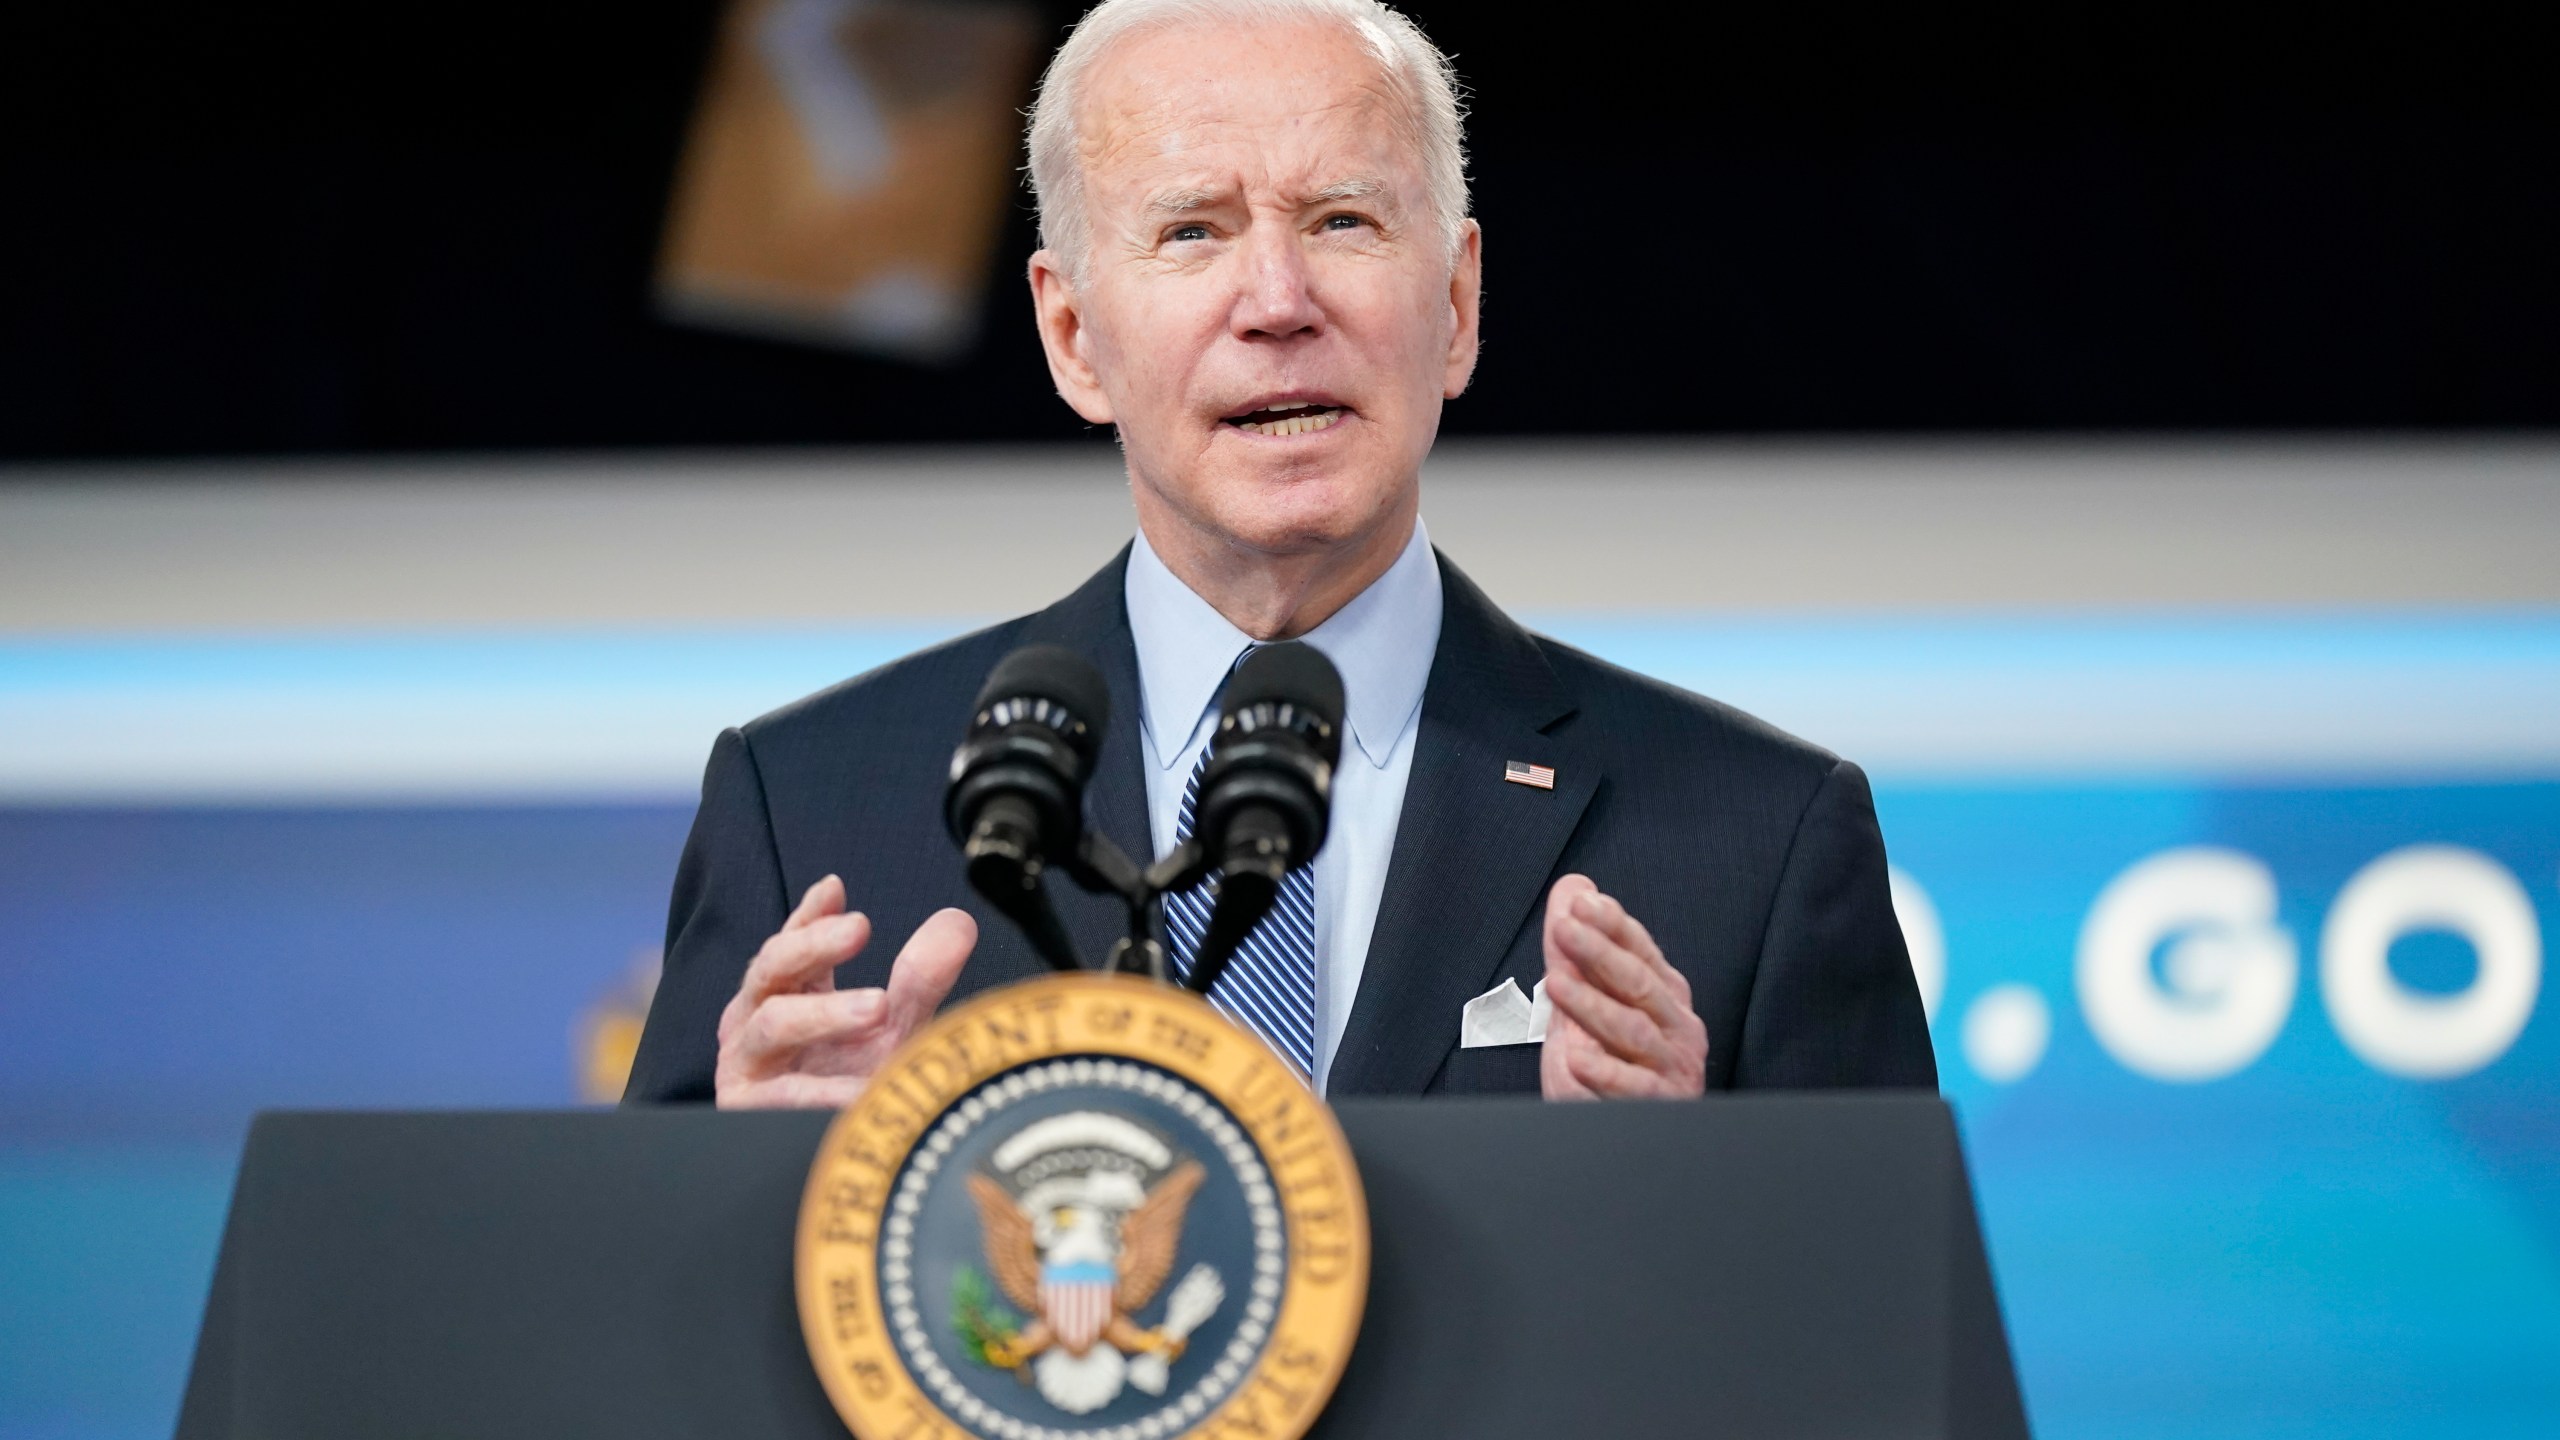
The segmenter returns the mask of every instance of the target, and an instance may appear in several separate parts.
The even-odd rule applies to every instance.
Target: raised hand
[[[978,938],[975,919],[960,909],[942,909],[920,925],[893,962],[887,988],[835,989],[834,970],[865,948],[872,935],[867,916],[846,912],[843,881],[831,874],[813,885],[779,931],[767,940],[747,968],[738,992],[721,1015],[715,1085],[720,1108],[839,1108],[857,1099],[886,1058],[934,1013],[957,979]]]
[[[1646,929],[1587,877],[1575,873],[1559,879],[1550,893],[1543,931],[1547,993],[1553,1011],[1541,1054],[1542,1093],[1549,1099],[1693,1097],[1703,1094],[1708,1035],[1694,1008],[1688,979],[1668,962]]]

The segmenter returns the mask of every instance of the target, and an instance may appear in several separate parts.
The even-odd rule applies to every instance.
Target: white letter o
[[[2081,932],[2075,978],[2085,1018],[2104,1047],[2131,1070],[2164,1081],[2196,1082],[2218,1078],[2243,1069],[2265,1051],[2284,1027],[2297,989],[2299,964],[2293,937],[2276,925],[2276,884],[2265,865],[2248,854],[2217,847],[2186,847],[2151,856],[2122,872],[2099,894]],[[2155,979],[2151,954],[2164,940],[2173,942],[2164,960],[2168,988]]]
[[[2320,978],[2324,1000],[2342,1040],[2360,1057],[2382,1071],[2417,1078],[2451,1078],[2479,1070],[2507,1051],[2529,1019],[2538,993],[2542,961],[2538,920],[2520,883],[2493,858],[2465,848],[2428,844],[2397,849],[2368,864],[2349,881],[2329,911],[2321,941]],[[2477,974],[2468,989],[2441,997],[2407,989],[2390,972],[2387,955],[2394,941],[2411,932],[2440,928],[2459,933],[2477,953]]]

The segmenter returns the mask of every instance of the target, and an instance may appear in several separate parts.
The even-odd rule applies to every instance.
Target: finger
[[[1540,1069],[1542,1097],[1548,1100],[1591,1100],[1599,1097],[1570,1072],[1566,1057],[1574,1036],[1582,1034],[1569,1016],[1551,1012],[1548,1030],[1541,1048]]]
[[[1559,878],[1550,891],[1542,928],[1542,939],[1551,962],[1555,953],[1558,928],[1570,918],[1575,905],[1582,895],[1597,893],[1597,885],[1588,877],[1577,872]]]
[[[1610,1098],[1638,1098],[1667,1096],[1674,1093],[1666,1080],[1652,1071],[1610,1054],[1596,1045],[1587,1043],[1568,1045],[1564,1062],[1569,1075],[1597,1095]]]
[[[1689,1002],[1687,977],[1670,964],[1648,930],[1615,897],[1596,891],[1576,899],[1574,917],[1593,927],[1640,959],[1668,991],[1678,997],[1683,1006]]]
[[[717,1097],[718,1108],[733,1110],[756,1109],[842,1109],[858,1100],[869,1082],[863,1077],[785,1073],[760,1081],[722,1086]]]
[[[758,1005],[741,1030],[731,1051],[750,1076],[792,1057],[811,1045],[833,1041],[857,1043],[878,1033],[887,1018],[887,997],[877,988],[820,993],[775,995]]]
[[[929,917],[915,932],[892,964],[888,985],[889,1008],[897,1024],[910,1031],[932,1015],[951,990],[973,950],[979,932],[974,918],[962,909],[946,908]]]
[[[861,951],[871,936],[870,920],[859,912],[821,917],[800,928],[784,930],[769,938],[749,966],[741,982],[740,993],[750,1006],[767,995],[833,988],[832,971]]]
[[[1596,892],[1596,884],[1588,877],[1577,872],[1559,878],[1551,888],[1542,922],[1542,950],[1548,973],[1552,975],[1559,970],[1573,968],[1573,963],[1560,942],[1559,931],[1569,922],[1574,905],[1581,896]]]
[[[1580,975],[1621,1002],[1644,1011],[1663,1027],[1673,1027],[1689,1010],[1688,1003],[1663,980],[1663,970],[1597,929],[1576,918],[1559,927],[1563,954],[1578,967]]]
[[[1596,889],[1575,897],[1573,917],[1610,935],[1612,939],[1657,960],[1662,957],[1646,928],[1614,897]]]
[[[1597,991],[1585,968],[1571,955],[1558,947],[1550,957],[1544,978],[1550,1015],[1550,1029],[1560,1026],[1582,1028],[1571,1010],[1565,1007],[1559,998],[1561,992],[1572,991],[1578,986],[1585,997]]]
[[[843,911],[846,893],[840,877],[831,873],[811,885],[798,904],[787,916],[777,935],[803,930]],[[724,1010],[717,1033],[724,1044],[751,1010],[755,999],[769,992],[770,986],[756,971],[756,964],[771,947],[771,936],[751,961],[748,971],[743,975],[739,991]]]
[[[1564,1014],[1609,1052],[1633,1063],[1670,1073],[1679,1063],[1668,1038],[1652,1014],[1623,1002],[1572,972],[1557,971],[1547,976],[1551,1006]]]
[[[763,1000],[777,994],[822,992],[834,989],[832,969],[848,960],[866,945],[870,934],[869,920],[859,914],[822,916],[798,928],[787,927],[766,940],[742,976],[739,987],[724,1009],[716,1032],[720,1043],[726,1046]]]
[[[816,920],[843,912],[846,902],[845,886],[839,876],[830,873],[811,885],[782,928],[786,931],[801,928]]]
[[[1643,1098],[1669,1098],[1685,1093],[1676,1081],[1647,1066],[1636,1064],[1609,1052],[1585,1032],[1578,1032],[1576,1043],[1569,1047],[1564,1061],[1569,1075],[1601,1098],[1616,1099]]]
[[[870,1082],[870,1076],[830,1075],[794,1073],[776,1078],[775,1085],[781,1104],[790,1108],[811,1109],[842,1109],[856,1102],[867,1089]]]

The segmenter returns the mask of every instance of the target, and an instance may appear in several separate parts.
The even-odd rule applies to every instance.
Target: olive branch
[[[964,1352],[979,1364],[998,1369],[1009,1368],[998,1361],[994,1352],[1015,1338],[1021,1330],[1021,1319],[998,1300],[986,1277],[975,1268],[964,1264],[957,1268],[953,1282],[952,1325]]]

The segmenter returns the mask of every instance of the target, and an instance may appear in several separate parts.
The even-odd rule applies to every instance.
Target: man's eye
[[[1207,240],[1209,233],[1205,225],[1190,224],[1176,227],[1168,233],[1167,240],[1175,242],[1196,241]]]
[[[1364,217],[1350,214],[1337,214],[1326,217],[1322,228],[1335,231],[1361,228],[1367,223]]]

